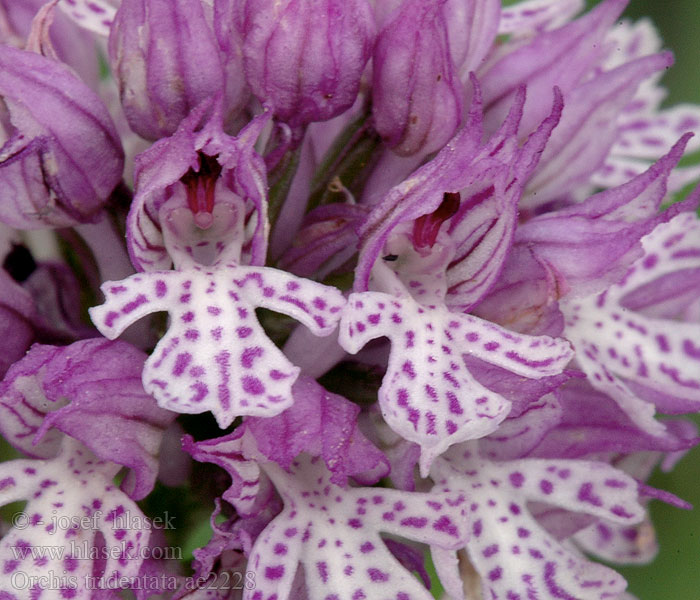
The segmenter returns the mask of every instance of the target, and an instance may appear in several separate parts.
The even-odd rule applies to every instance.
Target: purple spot
[[[376,568],[369,568],[367,572],[372,582],[385,582],[389,580],[389,574],[382,571]]]
[[[286,555],[288,550],[287,546],[285,544],[277,543],[274,547],[274,553],[279,556],[284,555]]]
[[[109,311],[105,318],[105,324],[106,326],[111,328],[113,325],[115,321],[119,316],[118,312],[113,311]]]
[[[201,382],[196,382],[189,387],[196,393],[190,398],[190,402],[200,403],[207,395],[209,390],[206,384]]]
[[[351,528],[356,529],[358,529],[362,527],[362,521],[356,518],[351,518],[353,519],[348,520],[348,524]]]
[[[496,569],[491,570],[488,574],[488,579],[493,582],[499,580],[502,576],[502,569],[499,567],[494,568]]]
[[[542,492],[547,495],[551,494],[553,491],[553,485],[550,481],[546,480],[541,480],[539,485]]]
[[[457,415],[463,414],[463,410],[457,397],[452,391],[448,391],[446,394],[449,403],[448,406],[450,413]]]
[[[700,359],[700,347],[696,347],[689,338],[683,341],[683,349],[686,355],[692,358],[696,359]]]
[[[124,315],[134,311],[140,306],[148,302],[146,296],[140,293],[134,300],[128,303],[122,307],[121,311]]]
[[[489,558],[499,552],[499,548],[498,544],[492,544],[484,549],[483,552],[483,556],[487,558]]]
[[[265,389],[263,384],[258,378],[251,376],[246,376],[242,378],[242,386],[244,391],[252,395],[260,395],[264,393]]]
[[[167,287],[166,283],[162,280],[157,280],[156,282],[155,289],[156,297],[161,298],[165,296],[167,292]]]
[[[193,329],[188,329],[185,333],[185,338],[190,341],[194,341],[198,339],[199,337],[199,333],[197,330]]]
[[[519,538],[525,538],[530,537],[531,533],[528,529],[521,527],[520,526],[517,530],[517,534]]]
[[[410,380],[415,379],[416,375],[415,371],[413,367],[413,363],[409,360],[408,360],[403,363],[402,367],[402,371],[409,377]]]
[[[248,347],[250,348],[245,348],[241,356],[241,365],[245,368],[249,369],[253,367],[254,360],[260,357],[265,353],[261,347]]]
[[[328,579],[328,567],[326,561],[320,561],[316,563],[317,570],[321,579],[323,583],[327,583]]]
[[[623,506],[617,505],[616,505],[611,508],[611,513],[619,517],[624,518],[631,518],[635,515],[626,511]]]
[[[523,484],[525,479],[523,475],[519,472],[514,472],[509,475],[509,480],[512,485],[516,488],[520,488]]]
[[[580,487],[578,495],[578,499],[582,502],[586,502],[591,504],[594,506],[602,506],[603,503],[601,499],[593,493],[593,484],[589,482],[590,483],[585,483]]]
[[[181,318],[183,322],[188,323],[192,322],[194,318],[194,313],[190,311],[189,311],[185,313],[184,313]]]
[[[408,517],[400,521],[401,526],[409,527],[422,528],[427,524],[427,518],[423,517]]]
[[[369,542],[364,542],[360,547],[360,551],[365,554],[371,552],[375,549],[374,545],[371,542],[367,541]]]
[[[283,565],[277,565],[273,567],[266,567],[265,572],[265,578],[269,580],[275,580],[280,579],[284,576],[285,568]]]
[[[492,341],[485,344],[484,345],[484,349],[488,351],[494,351],[500,347],[500,344],[496,342]]]
[[[174,367],[172,373],[175,376],[181,376],[184,372],[192,359],[192,355],[188,352],[184,352],[179,354],[176,358]]]
[[[454,537],[458,535],[458,529],[452,522],[448,516],[442,515],[433,525],[433,529],[447,534]]]

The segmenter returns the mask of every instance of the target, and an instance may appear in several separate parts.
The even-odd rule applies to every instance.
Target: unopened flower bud
[[[445,144],[454,133],[461,122],[462,112],[462,90],[450,52],[447,30],[442,10],[443,2],[429,2],[425,0],[407,0],[379,34],[373,58],[373,113],[376,129],[396,154],[405,155],[433,152]]]
[[[348,109],[354,102],[358,92],[362,73],[370,57],[375,33],[375,26],[371,8],[365,0],[247,0],[240,25],[244,41],[243,50],[246,76],[253,93],[262,101],[271,105],[277,118],[293,127],[330,119]]]
[[[205,17],[205,7],[201,0],[123,0],[113,23],[109,41],[109,55],[112,68],[119,85],[121,99],[125,114],[131,128],[142,137],[154,140],[171,135],[192,109],[205,99],[224,91],[223,69],[219,49],[214,34]]]
[[[119,139],[109,113],[98,96],[65,65],[37,54],[0,45],[0,95],[9,113],[8,139],[0,150],[0,220],[13,227],[24,229],[73,226],[77,223],[91,222],[122,177],[124,157]]]

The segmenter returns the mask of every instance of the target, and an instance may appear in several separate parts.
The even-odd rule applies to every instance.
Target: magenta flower
[[[681,200],[673,194],[700,175],[684,157],[697,151],[700,107],[664,105],[659,75],[673,64],[650,23],[621,20],[625,0],[604,0],[587,12],[584,0],[525,0],[502,8],[500,0],[52,0],[0,1],[0,259],[0,376],[0,433],[12,450],[0,449],[0,600],[105,600],[132,594],[138,600],[432,600],[634,600],[613,565],[648,563],[658,551],[651,501],[688,509],[688,502],[647,482],[656,466],[669,473],[700,438],[689,414],[700,413],[700,186]]]

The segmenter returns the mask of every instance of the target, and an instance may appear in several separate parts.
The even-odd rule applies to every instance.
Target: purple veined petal
[[[244,590],[243,600],[258,600],[275,596],[281,600],[293,600],[289,593],[298,565],[303,565],[309,598],[327,598],[344,591],[342,598],[393,597],[420,600],[429,600],[432,596],[413,575],[404,569],[383,543],[380,532],[396,535],[436,547],[455,548],[464,543],[467,536],[467,500],[461,490],[446,488],[430,493],[411,493],[379,488],[352,488],[344,490],[330,483],[329,475],[319,460],[303,457],[294,464],[290,475],[273,463],[262,465],[283,497],[285,508],[259,536],[251,553],[248,569],[256,571],[256,590]]]
[[[131,129],[145,139],[156,140],[174,133],[192,110],[209,97],[224,96],[223,63],[217,41],[209,21],[211,17],[209,3],[197,0],[121,0],[109,36],[109,59],[112,72],[119,87],[120,100],[127,120]]]
[[[160,407],[184,413],[212,412],[223,429],[238,416],[272,416],[281,412],[293,403],[291,387],[300,372],[269,339],[258,322],[254,310],[259,307],[290,315],[319,336],[329,335],[335,328],[345,301],[339,290],[270,268],[241,266],[230,264],[214,270],[204,270],[198,267],[190,270],[141,273],[119,282],[107,282],[101,288],[107,299],[103,305],[89,309],[93,321],[105,337],[115,338],[132,323],[153,312],[166,311],[170,313],[170,328],[147,361],[143,373],[144,389],[155,397]]]
[[[697,431],[689,422],[681,420],[665,420],[666,430],[661,436],[652,436],[640,429],[612,398],[593,387],[588,380],[576,378],[561,387],[557,394],[561,408],[560,422],[548,432],[536,447],[528,455],[532,457],[543,458],[563,458],[572,459],[594,455],[642,453],[663,452],[669,456],[678,457],[698,442]]]
[[[3,45],[0,49],[0,94],[9,112],[12,129],[10,137],[0,149],[0,173],[3,193],[0,205],[0,219],[13,227],[31,229],[72,226],[78,223],[92,222],[122,177],[124,157],[120,141],[109,113],[97,94],[78,78],[68,66],[40,55]]]
[[[62,11],[57,11],[53,8],[48,10],[53,12],[54,20],[50,27],[50,41],[59,59],[69,65],[77,72],[81,79],[93,89],[97,89],[99,78],[99,68],[97,52],[93,52],[95,40],[89,32],[82,30]],[[3,3],[4,23],[1,38],[3,43],[18,48],[28,49],[25,45],[25,41],[29,35],[32,28],[32,21],[43,6],[48,3],[43,0],[21,0],[17,2],[7,1]],[[59,2],[59,7],[65,7],[66,2]]]
[[[238,8],[241,15],[238,24],[243,41],[242,53],[245,73],[252,92],[265,104],[271,106],[276,118],[294,128],[335,117],[352,106],[357,96],[363,71],[371,55],[376,33],[371,7],[366,0],[317,0],[312,3],[295,0],[244,0]]]
[[[519,227],[516,233],[516,242],[527,244],[538,262],[547,268],[558,283],[561,295],[567,294],[571,297],[584,296],[601,290],[622,278],[630,265],[641,253],[639,240],[653,229],[656,224],[669,218],[668,214],[658,216],[658,210],[666,194],[669,174],[680,159],[690,134],[680,139],[668,153],[642,174],[621,186],[595,194],[582,203],[536,217]]]
[[[251,94],[244,74],[242,49],[243,41],[236,25],[236,18],[235,14],[238,6],[237,0],[213,0],[213,28],[221,55],[225,84],[224,105],[225,109],[223,119],[225,126],[232,126],[242,109],[249,102]],[[226,127],[228,131],[231,127]]]
[[[631,100],[639,84],[653,73],[669,67],[673,59],[669,52],[642,58],[600,75],[571,91],[567,96],[561,120],[548,142],[536,171],[529,181],[521,206],[532,209],[564,195],[578,185],[587,184],[591,176],[599,170],[620,137],[619,115],[624,106]],[[664,153],[676,142],[679,136],[675,136],[671,143],[664,147]],[[659,158],[662,153],[657,153],[653,158]],[[649,167],[648,163],[640,172]]]
[[[390,20],[378,34],[373,56],[372,87],[372,112],[376,129],[390,149],[403,157],[420,153],[424,155],[439,149],[454,135],[462,120],[463,104],[463,92],[450,51],[446,19],[443,9],[446,0],[427,2],[420,0],[406,0],[393,14]],[[396,93],[397,89],[405,90],[401,95]]]
[[[253,147],[271,115],[265,112],[255,118],[233,138],[222,132],[221,104],[215,101],[214,106],[205,102],[191,113],[171,137],[160,140],[136,158],[136,194],[127,219],[127,244],[132,261],[138,270],[152,271],[169,268],[174,261],[178,265],[190,265],[205,257],[209,263],[230,260],[258,265],[264,264],[269,230],[267,218],[267,187],[264,163]]]
[[[658,226],[643,241],[645,255],[631,267],[624,279],[602,294],[565,302],[562,307],[567,319],[566,335],[576,347],[578,360],[593,386],[611,396],[638,426],[652,435],[664,435],[664,426],[653,419],[656,405],[666,413],[696,412],[700,399],[700,380],[698,376],[700,324],[679,322],[664,318],[647,317],[643,310],[631,311],[624,305],[624,297],[630,298],[633,308],[640,289],[650,289],[654,283],[675,272],[691,273],[700,269],[699,221],[694,213],[687,211]],[[656,299],[657,306],[664,304],[664,296],[673,304],[674,291],[662,287]]]
[[[269,459],[276,462],[285,469],[289,469],[294,459],[302,452],[315,456],[321,456],[331,473],[331,483],[345,487],[349,476],[371,474],[371,478],[363,477],[363,484],[374,483],[389,473],[387,458],[366,438],[356,424],[360,408],[343,397],[328,392],[310,377],[300,377],[292,388],[294,399],[293,405],[280,414],[272,417],[247,419],[244,426],[254,436],[258,450]]]
[[[70,399],[57,397],[47,398],[37,375],[41,373],[56,355],[60,353],[60,348],[51,346],[36,345],[25,357],[10,367],[0,387],[0,431],[5,439],[14,447],[32,457],[45,458],[54,457],[58,453],[63,435],[57,430],[49,431],[40,441],[34,439],[46,415],[67,405]]]
[[[525,36],[559,27],[567,23],[584,8],[585,4],[583,0],[521,0],[519,3],[502,8],[498,30],[499,35],[508,34],[518,36]]]
[[[544,334],[554,337],[561,335],[564,328],[564,319],[558,307],[558,298],[567,291],[547,264],[539,260],[534,250],[525,243],[516,242],[512,245],[499,277],[487,296],[475,307],[473,314],[481,318],[498,323],[512,330],[533,335]]]
[[[67,0],[59,3],[59,7],[77,24],[81,27],[102,36],[106,37],[109,35],[110,29],[121,0]]]
[[[241,516],[254,515],[258,508],[258,496],[264,484],[260,481],[265,477],[261,472],[257,463],[249,458],[251,446],[255,447],[251,437],[244,429],[240,429],[227,436],[195,443],[190,436],[184,436],[183,441],[183,449],[199,462],[208,462],[216,464],[228,472],[232,480],[232,484],[222,495],[223,499],[233,505]]]
[[[80,441],[100,458],[125,467],[129,470],[120,487],[135,500],[143,499],[152,490],[158,471],[158,456],[163,433],[177,415],[158,408],[154,399],[145,392],[141,383],[141,374],[146,354],[124,342],[111,342],[101,339],[88,339],[63,347],[41,371],[42,385],[47,397],[57,403],[64,397],[70,398],[70,404],[48,414],[37,432],[37,437],[54,428]]]
[[[637,501],[637,482],[624,473],[606,464],[587,461],[526,459],[499,463],[489,462],[474,455],[474,444],[466,444],[452,449],[437,461],[432,475],[450,486],[469,490],[471,535],[465,546],[472,564],[481,577],[484,597],[508,598],[526,593],[539,598],[576,598],[582,600],[601,600],[616,596],[624,590],[625,580],[607,567],[589,562],[560,544],[542,528],[528,511],[527,502],[543,502],[572,511],[607,519],[621,525],[632,525],[644,520],[644,511]]]
[[[474,96],[467,122],[462,129],[435,158],[418,169],[407,179],[389,191],[382,202],[374,208],[360,229],[360,252],[355,280],[355,291],[368,290],[370,274],[390,241],[413,221],[413,241],[416,246],[421,246],[421,256],[438,241],[441,221],[448,221],[444,229],[449,235],[449,243],[442,241],[439,245],[456,247],[456,255],[449,266],[448,277],[450,292],[447,302],[448,306],[464,310],[477,302],[487,291],[498,275],[512,238],[518,200],[522,187],[536,165],[540,154],[561,113],[561,95],[555,90],[552,111],[523,145],[517,135],[525,96],[525,89],[519,90],[507,116],[498,132],[482,145],[481,104],[478,80],[472,76]],[[433,220],[433,237],[424,244],[415,239],[417,225],[424,219]],[[453,214],[441,214],[443,207],[457,199],[460,205]],[[401,268],[392,268],[401,280]],[[439,276],[436,267],[428,271]],[[396,267],[404,260],[399,255]]]
[[[501,3],[497,0],[447,0],[442,9],[445,19],[451,54],[462,81],[467,81],[469,72],[476,72],[481,65],[492,48],[498,32],[498,26],[501,13]]]
[[[536,447],[547,434],[551,430],[559,424],[562,414],[562,409],[555,395],[549,393],[536,402],[530,403],[525,411],[520,415],[514,418],[509,418],[502,422],[498,429],[491,434],[479,440],[479,449],[482,456],[491,460],[512,460],[526,456],[532,448]]]
[[[645,160],[629,158],[621,156],[609,155],[602,167],[591,176],[591,183],[602,188],[609,188],[621,185],[632,177],[639,175],[649,168],[649,162]],[[675,192],[700,179],[700,168],[697,164],[675,168],[668,177],[668,192]]]
[[[475,307],[497,281],[512,246],[523,188],[538,164],[540,156],[548,143],[553,130],[557,128],[562,113],[563,103],[559,90],[555,88],[552,111],[522,146],[513,150],[513,159],[509,170],[504,173],[504,178],[494,177],[494,185],[490,188],[483,189],[470,197],[464,193],[460,209],[450,222],[448,232],[451,237],[457,241],[455,256],[447,271],[448,288],[446,302],[451,309],[463,312]],[[516,101],[500,132],[489,142],[489,147],[495,149],[501,141],[512,144],[519,125],[524,97],[521,101]]]
[[[292,246],[280,258],[280,267],[302,277],[312,277],[315,273],[318,279],[322,279],[336,268],[348,261],[357,251],[357,229],[368,213],[364,205],[351,205],[335,203],[317,208],[308,214]]]
[[[38,589],[44,588],[46,598],[58,599],[67,597],[92,598],[90,589],[96,557],[103,557],[104,581],[125,577],[127,581],[138,575],[151,530],[138,525],[146,522],[138,506],[118,489],[112,481],[120,465],[100,460],[78,442],[67,438],[63,443],[60,454],[54,458],[45,460],[20,459],[3,463],[0,467],[0,505],[26,499],[25,519],[18,522],[0,541],[0,553],[4,575],[0,582],[0,591],[11,594],[18,592],[12,585],[12,573],[41,576],[49,572],[69,575],[61,585],[64,589],[49,589],[49,579],[37,577]],[[100,588],[98,577],[93,588]]]
[[[140,379],[146,354],[123,342],[109,342],[103,339],[89,339],[61,347],[34,345],[24,358],[13,366],[2,385],[0,408],[3,435],[16,447],[31,456],[46,458],[54,456],[65,433],[81,442],[99,457],[130,469],[122,484],[122,489],[135,499],[143,499],[152,489],[158,470],[158,451],[163,432],[176,415],[159,409],[152,398],[144,392]]]
[[[0,272],[0,337],[4,342],[4,351],[0,357],[0,377],[4,377],[8,369],[18,360],[22,357],[35,338],[34,324],[38,316],[34,301],[29,293],[3,269]],[[7,259],[0,250],[0,258]]]
[[[378,292],[352,293],[341,318],[339,344],[350,353],[356,353],[371,339],[387,335],[392,343],[388,369],[379,392],[379,401],[385,419],[392,429],[406,439],[421,444],[421,474],[426,477],[432,461],[452,444],[485,436],[494,431],[507,415],[511,403],[477,382],[466,367],[461,357],[464,352],[523,376],[536,379],[561,372],[573,354],[567,342],[546,337],[534,337],[514,334],[493,324],[469,315],[451,313],[444,307],[430,308],[421,306],[409,298],[400,298]]]
[[[526,85],[528,89],[528,96],[521,125],[521,133],[529,133],[546,115],[547,105],[545,99],[549,99],[553,87],[558,85],[565,97],[569,91],[577,86],[602,57],[604,49],[603,39],[606,32],[622,11],[627,0],[606,0],[591,11],[578,19],[555,30],[541,33],[503,57],[490,67],[480,78],[483,88],[485,111],[485,127],[487,131],[494,131],[505,115],[519,86]]]

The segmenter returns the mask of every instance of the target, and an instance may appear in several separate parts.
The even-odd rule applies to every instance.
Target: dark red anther
[[[458,211],[460,204],[460,194],[457,192],[446,192],[443,196],[443,200],[437,209],[432,213],[422,216],[415,220],[413,231],[413,242],[415,248],[432,247],[435,243],[441,225]]]
[[[221,165],[217,162],[216,157],[212,157],[198,153],[199,167],[198,172],[191,168],[182,176],[181,181],[185,186],[188,204],[194,216],[195,223],[202,229],[208,229],[213,223],[212,211],[214,207],[216,182],[222,170]]]

